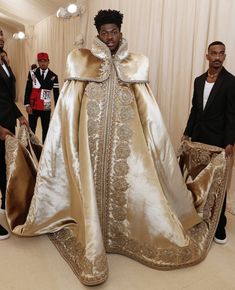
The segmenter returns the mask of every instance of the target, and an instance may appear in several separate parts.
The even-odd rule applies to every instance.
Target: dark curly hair
[[[111,24],[109,23],[115,24],[118,26],[119,30],[121,30],[121,26],[123,19],[123,14],[116,10],[112,10],[108,9],[109,10],[100,10],[94,18],[95,23],[94,23],[99,34],[101,26],[104,24]]]

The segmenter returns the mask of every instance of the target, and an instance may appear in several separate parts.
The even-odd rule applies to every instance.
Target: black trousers
[[[216,231],[216,236],[217,234],[220,235],[221,231],[223,234],[223,231],[227,223],[227,219],[225,215],[226,207],[227,192],[226,191],[225,196],[221,212],[218,225]]]
[[[6,170],[5,153],[5,141],[0,140],[0,187],[2,199],[1,206],[2,209],[5,209],[6,189],[6,181],[7,183],[6,176]],[[9,129],[14,135],[15,133],[15,129],[11,128],[13,129]]]
[[[51,111],[33,110],[33,113],[28,115],[29,125],[31,129],[33,132],[34,134],[36,131],[37,121],[39,117],[41,118],[42,132],[42,139],[43,143],[44,143],[47,133],[49,127]]]

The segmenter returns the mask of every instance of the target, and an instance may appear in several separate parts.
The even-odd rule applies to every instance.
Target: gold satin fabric
[[[204,148],[190,143],[183,143],[180,155],[183,159],[186,181],[182,176],[177,160],[158,107],[146,80],[148,64],[145,57],[128,54],[126,41],[124,40],[115,56],[111,56],[109,49],[96,38],[91,53],[87,51],[72,52],[68,59],[67,69],[68,79],[64,85],[55,109],[39,164],[34,193],[32,193],[33,178],[28,180],[23,178],[29,171],[27,165],[19,166],[25,157],[18,151],[18,140],[10,138],[6,140],[8,156],[18,156],[18,158],[7,157],[9,183],[7,201],[7,217],[12,230],[16,234],[24,236],[38,235],[48,233],[51,239],[82,282],[87,285],[95,285],[103,282],[107,279],[108,271],[106,252],[123,254],[156,269],[172,269],[195,264],[205,258],[214,234],[223,199],[227,169],[223,149],[210,146]],[[200,154],[195,161],[192,156],[197,150],[201,152],[208,151],[208,158],[201,163]],[[11,209],[11,204],[17,202],[28,206]],[[23,186],[21,181],[29,182],[31,186]],[[79,69],[76,63],[82,65]]]

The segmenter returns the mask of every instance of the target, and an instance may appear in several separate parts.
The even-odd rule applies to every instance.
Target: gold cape
[[[27,156],[27,151],[23,143],[9,136],[6,141],[8,173],[7,206],[7,218],[12,231],[17,235],[30,236],[48,233],[51,239],[79,278],[84,284],[91,285],[102,283],[107,278],[108,272],[106,252],[123,254],[156,269],[172,269],[195,264],[201,261],[206,255],[214,234],[223,198],[225,186],[226,164],[222,148],[183,143],[181,152],[186,166],[188,189],[183,178],[169,137],[157,104],[148,85],[148,60],[144,56],[128,53],[127,42],[123,39],[116,56],[111,56],[109,49],[96,37],[91,51],[86,49],[75,50],[68,55],[67,68],[67,77],[55,109],[39,164],[35,187],[33,191],[37,166],[31,157]]]

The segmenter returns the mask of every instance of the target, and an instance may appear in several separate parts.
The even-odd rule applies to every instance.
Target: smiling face
[[[101,41],[107,45],[113,55],[115,53],[118,49],[120,41],[122,38],[122,34],[116,24],[102,24],[100,28],[99,34],[98,36]]]

